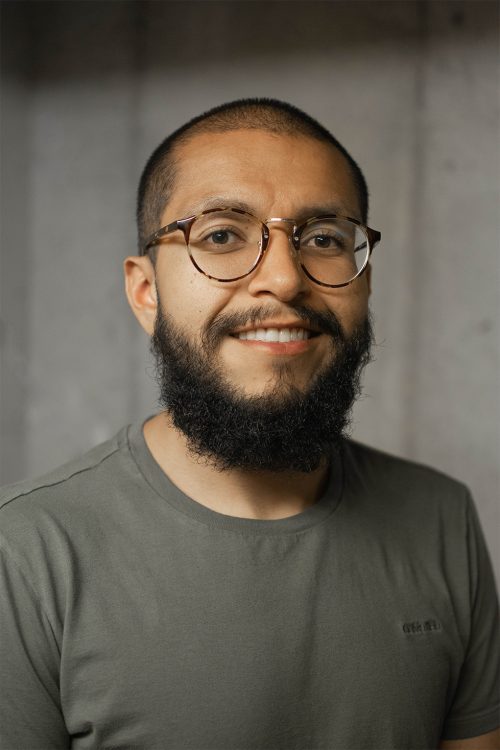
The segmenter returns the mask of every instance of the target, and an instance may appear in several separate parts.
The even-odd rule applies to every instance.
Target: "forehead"
[[[169,221],[201,210],[217,196],[229,204],[233,200],[246,205],[262,218],[277,215],[294,217],[307,206],[324,206],[359,219],[359,202],[350,167],[345,157],[330,144],[302,135],[276,134],[261,130],[240,129],[221,133],[204,133],[193,136],[186,142],[177,147],[174,153],[175,167],[174,189],[163,218]]]

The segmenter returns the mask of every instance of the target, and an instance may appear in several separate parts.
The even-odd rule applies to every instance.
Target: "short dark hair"
[[[184,143],[197,134],[244,129],[258,129],[286,135],[304,135],[330,144],[344,156],[349,165],[358,195],[362,221],[366,223],[368,212],[368,191],[366,182],[362,172],[358,165],[348,152],[329,131],[313,118],[293,105],[275,99],[265,98],[250,98],[237,100],[217,106],[193,118],[162,141],[149,158],[140,178],[137,201],[137,220],[139,249],[143,247],[146,238],[158,228],[158,223],[173,190],[176,170],[175,148]]]

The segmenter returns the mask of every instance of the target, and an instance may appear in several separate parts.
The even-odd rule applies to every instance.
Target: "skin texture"
[[[271,217],[307,218],[315,207],[324,207],[354,218],[360,218],[357,196],[349,168],[343,157],[329,145],[303,136],[277,135],[257,130],[239,130],[225,133],[197,135],[178,150],[179,169],[173,195],[162,216],[159,226],[200,211],[216,196],[228,205],[243,201],[255,215],[264,220]],[[349,286],[337,289],[324,288],[310,281],[299,267],[289,242],[286,224],[273,224],[267,253],[259,267],[249,276],[237,282],[223,283],[207,279],[195,269],[177,235],[159,249],[155,273],[150,258],[133,256],[125,260],[126,291],[131,308],[145,331],[151,336],[156,315],[158,291],[164,310],[195,344],[200,344],[203,327],[218,314],[246,311],[271,304],[273,322],[290,323],[298,320],[290,309],[290,304],[306,304],[318,310],[333,310],[347,334],[367,315],[369,294],[369,273],[364,274]],[[164,412],[145,425],[145,438],[153,455],[165,472],[189,496],[210,508],[229,515],[251,518],[282,518],[300,512],[320,498],[327,475],[327,465],[310,474],[274,475],[270,472],[250,475],[239,471],[221,473],[195,459],[188,453],[184,439],[171,425]],[[322,335],[312,340],[305,351],[289,356],[261,343],[241,342],[227,335],[220,344],[218,362],[229,383],[247,395],[262,393],[276,382],[278,364],[287,361],[287,379],[301,389],[305,389],[314,374],[332,355],[331,337]]]

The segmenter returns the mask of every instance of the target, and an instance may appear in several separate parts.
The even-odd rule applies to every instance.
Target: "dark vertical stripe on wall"
[[[130,112],[128,128],[129,138],[129,180],[134,199],[131,209],[135,214],[136,208],[135,197],[140,174],[143,168],[140,145],[143,140],[142,124],[143,118],[142,92],[146,76],[145,69],[147,32],[146,25],[149,4],[141,0],[135,0],[130,5],[130,22],[132,26],[131,37],[133,41],[133,47],[130,58],[130,86],[129,90]],[[141,412],[141,390],[143,389],[144,371],[145,366],[141,340],[144,334],[134,316],[130,314],[128,318],[129,346],[128,350],[129,360],[129,367],[128,412],[126,416],[128,420],[135,420]],[[137,251],[137,234],[130,236],[129,255]]]
[[[411,215],[409,226],[410,247],[409,262],[412,288],[407,290],[407,296],[409,308],[407,337],[409,342],[405,371],[405,402],[403,406],[406,412],[406,420],[407,428],[404,432],[404,454],[410,456],[414,454],[417,438],[415,433],[416,419],[416,410],[418,406],[418,389],[417,376],[421,362],[420,309],[422,284],[426,284],[422,243],[424,239],[422,228],[423,214],[423,192],[425,179],[426,83],[426,63],[428,52],[429,19],[428,0],[420,0],[416,4],[416,42],[413,113],[414,117],[414,131],[412,165],[412,177],[410,193]]]
[[[29,3],[4,2],[0,4],[1,24],[0,142],[1,156],[0,209],[1,213],[0,248],[0,483],[4,484],[24,476],[26,469],[26,410],[28,386],[27,379],[29,355],[29,332],[28,328],[30,263],[29,251],[30,203],[29,193],[30,117],[30,84]]]

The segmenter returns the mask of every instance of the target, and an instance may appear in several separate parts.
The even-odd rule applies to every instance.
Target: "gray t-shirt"
[[[5,750],[57,750],[61,748],[108,750],[375,750],[436,748],[441,738],[461,738],[489,732],[499,724],[497,605],[491,568],[474,507],[466,487],[440,473],[348,441],[333,459],[328,488],[319,503],[292,517],[270,521],[235,518],[209,509],[184,495],[158,467],[146,445],[138,423],[79,459],[36,481],[23,482],[4,489],[0,506],[1,589],[1,747]]]

